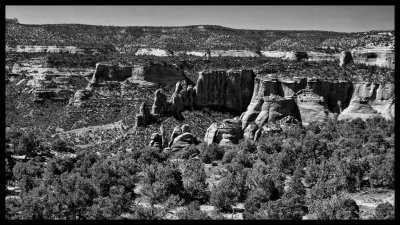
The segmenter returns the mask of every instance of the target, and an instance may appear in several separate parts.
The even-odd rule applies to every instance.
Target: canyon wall
[[[367,47],[363,48],[355,49],[351,51],[354,62],[355,63],[360,63],[368,65],[375,65],[381,67],[385,67],[393,69],[395,68],[395,52],[394,48],[388,47],[379,47],[376,46],[372,47]]]
[[[195,88],[196,92],[195,106],[206,107],[223,108],[235,111],[243,111],[250,102],[253,91],[255,73],[251,70],[219,70],[217,71],[204,71],[199,73],[199,77]]]
[[[145,85],[160,84],[173,85],[177,82],[183,80],[189,81],[189,80],[181,69],[175,65],[163,64],[133,65],[135,66],[123,65],[112,65],[100,63],[97,62],[95,71],[92,78],[92,83],[96,83],[102,80],[121,81],[125,80],[129,78],[129,81]]]

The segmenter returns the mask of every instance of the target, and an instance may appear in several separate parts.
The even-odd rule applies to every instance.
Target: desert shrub
[[[36,179],[41,178],[41,176],[42,172],[40,166],[37,165],[33,160],[29,160],[29,161],[25,163],[21,162],[17,162],[13,168],[12,170],[13,174],[13,175],[18,182],[19,186],[21,190],[27,192],[32,189],[39,184],[38,180]]]
[[[227,211],[231,210],[231,206],[236,203],[238,202],[240,196],[240,192],[235,186],[231,179],[226,178],[222,179],[218,185],[212,190],[210,198],[210,204],[211,204],[216,207],[222,211]]]
[[[204,163],[208,164],[212,162],[212,161],[221,160],[224,154],[224,149],[217,144],[214,143],[210,144],[205,143],[201,143],[198,147],[198,148],[200,152],[200,156],[203,162]]]
[[[200,208],[199,204],[198,204],[195,202],[188,204],[187,208],[182,211],[178,212],[178,214],[177,215],[180,220],[209,220],[211,219],[206,213],[201,211]]]
[[[247,168],[252,168],[254,161],[253,153],[252,155],[251,153],[241,150],[236,154],[234,161],[242,165]]]
[[[252,214],[261,207],[261,203],[269,202],[271,194],[269,190],[265,190],[262,188],[256,188],[255,190],[251,190],[249,193],[244,205],[246,210],[246,212],[248,212]]]
[[[259,210],[258,210],[252,215],[248,213],[246,216],[250,219],[257,219],[280,220],[301,220],[303,216],[308,213],[308,209],[305,204],[302,198],[298,196],[287,197],[289,198],[284,197],[275,201],[268,201],[267,203],[263,203]]]
[[[140,151],[140,156],[138,159],[138,163],[144,166],[146,165],[150,165],[153,163],[158,162],[162,162],[166,160],[167,159],[167,155],[159,150],[159,149],[148,147],[141,150]],[[136,153],[134,157],[136,158],[139,153]]]
[[[374,156],[369,159],[369,164],[371,168],[369,173],[370,181],[372,187],[386,186],[391,188],[394,187],[394,153],[393,148],[392,151],[385,154],[381,155]]]
[[[207,191],[206,175],[203,163],[198,159],[191,159],[186,162],[185,168],[183,174],[182,173],[183,187],[185,192],[184,194],[186,201],[198,201],[199,203],[203,203],[207,202],[209,198],[209,194]]]
[[[251,140],[245,139],[243,139],[243,141],[242,139],[238,145],[238,149],[245,152],[251,153],[255,153],[257,149],[257,146],[255,142]]]
[[[317,199],[312,202],[309,208],[311,214],[313,214],[317,219],[326,220],[350,220],[359,219],[359,208],[354,200],[342,194],[336,195],[336,194],[331,197],[326,199]]]
[[[183,194],[184,186],[183,188],[182,176],[178,168],[170,164],[155,163],[148,166],[144,169],[143,186],[142,193],[146,196],[150,198],[151,204],[163,202],[167,200],[170,195],[175,195],[182,196]]]
[[[395,210],[393,205],[388,202],[386,202],[378,205],[375,210],[375,218],[381,220],[388,220],[395,219]]]
[[[236,158],[237,153],[237,149],[235,148],[226,148],[222,161],[223,164],[230,163]]]
[[[188,159],[195,156],[199,155],[200,151],[198,150],[197,146],[192,144],[192,145],[189,146],[184,148],[179,152],[176,155],[175,153],[175,158]]]
[[[54,151],[61,152],[71,152],[74,150],[70,147],[69,147],[66,141],[60,139],[56,139],[58,140],[53,141],[51,147]]]

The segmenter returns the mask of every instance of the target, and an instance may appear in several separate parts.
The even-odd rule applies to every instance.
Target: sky
[[[374,30],[394,30],[394,6],[269,6],[146,6],[19,6],[6,6],[6,18],[17,18],[21,24],[49,24],[72,23],[99,25],[130,26],[174,26],[197,25],[218,25],[232,28],[266,30],[264,29],[281,30],[319,30],[345,32],[356,32]]]

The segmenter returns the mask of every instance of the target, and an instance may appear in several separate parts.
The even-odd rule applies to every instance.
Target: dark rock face
[[[153,133],[151,136],[151,140],[149,144],[150,147],[153,147],[157,149],[161,149],[162,147],[162,136],[158,133]]]
[[[223,108],[236,111],[243,111],[250,102],[253,91],[254,83],[254,78],[255,76],[252,70],[243,70],[239,71],[227,70],[229,71],[222,70],[217,71],[207,71],[201,72],[197,82],[196,91],[196,98],[195,105],[199,107],[210,107]]]
[[[347,65],[352,62],[353,62],[353,58],[350,51],[342,51],[340,55],[339,62],[339,66],[342,67],[346,66]]]
[[[108,65],[100,63],[98,63],[97,62],[95,71],[92,78],[92,83],[96,83],[100,80],[111,80],[122,81],[132,76],[132,67],[130,66],[126,66]]]
[[[100,63],[97,63],[95,71],[92,78],[91,82],[95,84],[101,80],[120,81],[127,80],[125,79],[130,78],[132,82],[142,83],[145,82],[159,84],[174,85],[177,81],[184,80],[191,82],[185,75],[183,71],[176,65],[162,64],[134,65],[136,66],[120,65],[112,65]]]
[[[191,109],[194,103],[195,93],[192,85],[187,85],[186,81],[180,81],[176,83],[175,91],[167,102],[167,97],[162,89],[158,89],[155,94],[154,102],[152,108],[152,114],[156,115],[169,114],[174,114],[179,115],[185,109]]]
[[[137,127],[146,126],[153,120],[153,115],[150,114],[150,110],[148,106],[147,106],[145,102],[143,102],[140,107],[139,112],[139,114],[136,114],[135,126]]]
[[[151,109],[152,114],[157,115],[164,114],[162,113],[167,112],[167,97],[165,93],[164,93],[162,89],[157,89],[155,93],[154,102],[152,106],[152,111]]]
[[[301,52],[297,51],[295,52],[287,52],[285,57],[286,59],[299,61],[308,59],[308,54],[305,52]]]
[[[395,52],[394,48],[386,47],[379,47],[375,46],[377,47],[366,48],[356,49],[352,50],[352,55],[354,62],[355,63],[359,63],[369,65],[373,65],[395,69]]]

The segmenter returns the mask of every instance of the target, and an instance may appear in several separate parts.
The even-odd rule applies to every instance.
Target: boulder
[[[190,133],[191,131],[191,130],[188,124],[183,124],[185,125],[182,125],[181,129],[183,133]]]
[[[222,134],[222,139],[219,143],[220,146],[234,145],[233,144],[238,142],[237,138],[235,136],[231,134],[228,134],[224,133],[226,134]]]
[[[171,148],[173,152],[178,151],[195,143],[195,137],[190,133],[184,133],[174,138],[173,143],[172,142]]]
[[[180,135],[182,134],[182,129],[178,126],[176,126],[173,130],[171,135],[170,142],[168,146],[171,147],[175,138]]]
[[[232,138],[234,144],[237,144],[240,139],[242,138],[243,134],[242,128],[242,124],[241,120],[228,119],[224,119],[221,123],[215,123],[210,126],[207,130],[206,134],[205,135],[204,141],[209,144],[214,143],[219,143],[223,139],[222,135],[225,134],[229,134],[233,136],[235,138]]]
[[[244,133],[243,137],[246,139],[251,140],[255,140],[255,134],[258,129],[258,126],[254,123],[252,123],[248,125],[244,131]]]
[[[162,147],[162,136],[158,133],[153,133],[151,136],[149,146],[152,147],[159,149],[163,148]]]

